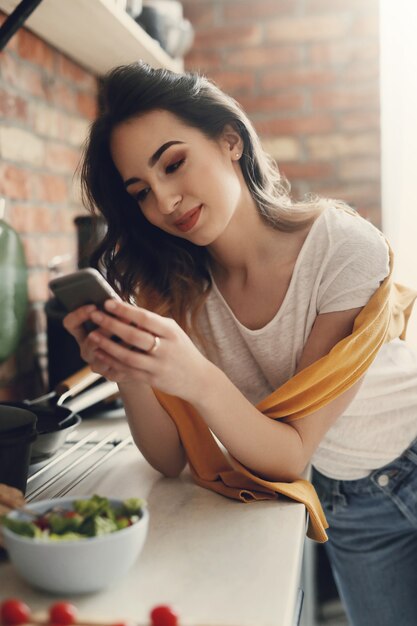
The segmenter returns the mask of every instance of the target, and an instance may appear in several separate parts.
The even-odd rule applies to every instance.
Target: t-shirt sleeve
[[[367,223],[365,228],[359,232],[355,229],[345,240],[339,243],[335,242],[334,251],[330,254],[328,261],[318,293],[317,306],[318,314],[340,311],[365,306],[389,272],[389,251],[387,243],[383,236],[378,230]]]

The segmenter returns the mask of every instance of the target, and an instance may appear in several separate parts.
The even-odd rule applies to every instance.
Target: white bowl
[[[145,542],[149,520],[149,511],[144,507],[142,518],[127,528],[105,535],[77,540],[59,541],[36,539],[19,535],[4,527],[3,528],[5,546],[12,562],[21,576],[33,586],[53,593],[64,594],[74,594],[95,592],[117,581],[128,572],[138,557]],[[54,505],[72,510],[73,500],[89,499],[89,497],[68,497],[41,501],[26,506],[35,513],[44,513]],[[13,519],[28,519],[23,512],[13,511],[7,515]],[[114,498],[108,498],[112,505],[120,505],[122,500]]]

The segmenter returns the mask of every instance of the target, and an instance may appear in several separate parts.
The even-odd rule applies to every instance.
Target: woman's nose
[[[162,214],[166,215],[170,214],[177,209],[182,200],[182,196],[178,194],[166,193],[157,194],[157,201],[158,209]]]

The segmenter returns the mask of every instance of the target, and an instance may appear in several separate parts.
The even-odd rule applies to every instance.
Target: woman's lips
[[[179,220],[173,224],[182,232],[186,232],[190,230],[194,227],[198,220],[202,209],[202,204],[200,206],[192,210],[187,213]]]

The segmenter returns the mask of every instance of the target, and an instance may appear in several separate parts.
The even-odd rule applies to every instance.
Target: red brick
[[[196,35],[194,45],[197,49],[210,49],[218,47],[223,48],[234,48],[248,46],[253,46],[259,44],[262,40],[262,30],[260,24],[249,25],[251,26],[237,27],[218,27],[202,32],[197,32]]]
[[[304,105],[304,95],[297,93],[291,93],[291,92],[268,96],[241,96],[239,99],[240,104],[242,105],[246,112],[252,115],[263,112],[280,111],[298,111],[302,109]]]
[[[287,89],[296,86],[308,86],[317,87],[330,84],[337,81],[339,77],[337,72],[332,70],[296,69],[288,71],[279,71],[274,68],[263,73],[260,82],[260,86],[261,90],[269,91],[279,89]]]
[[[97,115],[97,98],[89,93],[83,92],[78,92],[76,96],[77,107],[77,111],[84,117],[90,120],[94,120]]]
[[[11,222],[16,230],[22,233],[34,234],[35,233],[46,233],[56,231],[55,216],[55,211],[49,207],[40,205],[25,205],[15,204],[12,209],[11,214]]]
[[[28,289],[29,299],[31,302],[35,302],[40,301],[44,302],[48,299],[49,295],[49,290],[48,285],[49,279],[49,275],[48,271],[44,270],[30,270],[28,278]]]
[[[221,52],[216,50],[209,50],[201,51],[192,47],[189,53],[185,56],[184,63],[187,71],[192,71],[199,70],[199,71],[207,74],[211,71],[220,69],[223,65],[223,61]]]
[[[260,21],[266,18],[275,18],[278,16],[292,14],[294,10],[294,0],[265,0],[253,2],[253,0],[239,0],[238,2],[222,4],[223,14],[224,19],[233,23],[244,21]]]
[[[359,61],[351,64],[340,72],[343,82],[352,85],[356,83],[359,84],[363,82],[372,82],[375,84],[379,82],[380,72],[379,64],[377,63]]]
[[[26,235],[22,235],[21,237],[25,253],[26,262],[29,269],[42,267],[43,257],[43,249],[44,241],[39,237],[30,236]]]
[[[367,39],[359,40],[356,39],[352,40],[346,40],[339,42],[321,42],[315,43],[309,46],[309,59],[308,63],[315,65],[332,64],[337,65],[355,62],[359,64],[372,61],[378,61],[379,55],[379,48],[378,41]]]
[[[0,89],[0,118],[13,119],[15,120],[28,121],[28,103],[21,97],[7,92],[3,89]]]
[[[335,120],[331,115],[325,116],[319,115],[315,116],[310,116],[265,120],[256,122],[255,125],[258,133],[264,136],[279,134],[291,135],[306,134],[311,134],[330,131],[334,130],[336,125]]]
[[[278,163],[279,168],[289,180],[291,184],[291,179],[328,179],[334,177],[335,170],[332,164],[328,163],[318,163],[306,162],[308,163],[295,162]]]
[[[27,170],[21,169],[13,165],[0,164],[0,194],[7,198],[25,200],[30,197],[31,180],[32,176]]]
[[[301,60],[301,51],[299,46],[289,45],[265,45],[257,47],[246,48],[234,51],[229,51],[225,52],[225,61],[228,67],[239,67],[243,69],[250,68],[263,68],[272,66],[275,68],[281,65],[287,66],[295,64]]]
[[[49,263],[54,257],[63,255],[67,253],[71,254],[73,246],[72,239],[65,236],[56,236],[49,234],[22,235],[22,239],[25,251],[27,264],[30,269],[46,269]]]
[[[382,227],[382,221],[381,206],[379,201],[377,205],[359,207],[359,211],[362,216],[369,221],[378,228],[381,229]],[[373,200],[378,200],[377,198]]]
[[[234,95],[240,93],[248,93],[254,90],[255,82],[255,78],[252,72],[223,71],[212,71],[209,76],[220,88],[226,92]]]
[[[70,209],[66,207],[65,209],[61,209],[56,212],[56,216],[55,218],[57,231],[61,233],[66,234],[74,235],[75,231],[74,218],[80,214],[85,215],[85,212],[79,207]]]
[[[67,183],[65,179],[59,176],[50,174],[39,174],[34,175],[32,183],[33,193],[37,201],[42,201],[54,203],[62,203],[68,200],[69,196]]]
[[[66,113],[61,111],[55,107],[49,106],[43,101],[41,102],[32,103],[31,109],[32,109],[31,113],[33,121],[33,126],[34,130],[38,136],[66,141],[70,140],[70,122],[72,118]]]
[[[374,111],[362,112],[363,111],[353,112],[345,112],[339,116],[338,126],[341,131],[355,131],[362,130],[367,131],[381,128],[380,127],[380,120],[379,109]]]
[[[342,14],[334,15],[325,15],[283,18],[269,22],[265,27],[267,40],[270,40],[283,43],[288,42],[297,42],[304,43],[310,41],[335,40],[348,35],[350,31],[350,17],[346,11]]]
[[[379,10],[378,9],[378,4],[379,0],[366,0],[366,3],[362,0],[349,0],[348,4],[345,0],[305,0],[305,10],[308,14],[322,12],[330,12],[337,13],[341,11],[344,11],[348,8],[352,13],[358,9],[367,13]]]
[[[45,93],[44,85],[41,70],[35,67],[31,67],[14,58],[5,51],[0,56],[0,74],[6,84],[37,97],[44,97]]]
[[[18,53],[21,58],[27,60],[40,66],[50,73],[54,70],[55,52],[50,46],[26,29],[21,29],[19,32],[18,47]]]
[[[310,185],[312,190],[325,197],[343,200],[355,207],[363,204],[371,198],[373,202],[380,197],[380,184],[375,181],[370,181],[340,182],[332,181],[331,184],[324,184],[320,181],[311,181]]]
[[[80,86],[91,89],[93,91],[96,89],[97,85],[96,77],[85,70],[62,54],[58,54],[58,59],[57,70],[59,75],[63,78]]]
[[[201,2],[197,6],[193,1],[183,2],[184,13],[184,17],[190,21],[195,29],[214,25],[216,20],[216,8],[211,0],[205,2]]]
[[[49,104],[73,113],[78,113],[77,97],[75,89],[63,82],[55,79],[55,78],[46,86],[46,98]]]
[[[338,160],[338,171],[339,177],[343,180],[351,181],[352,180],[364,181],[369,180],[380,180],[381,170],[379,155],[376,157],[369,156],[365,157],[357,157],[350,159]]]
[[[47,142],[45,146],[45,166],[52,172],[59,172],[68,174],[72,176],[77,166],[80,159],[80,154],[78,150],[59,143]]]
[[[311,95],[313,108],[318,110],[327,109],[337,110],[366,109],[378,108],[379,104],[379,91],[377,86],[363,86],[359,87],[350,85],[350,89],[348,86],[342,88],[323,91]]]

